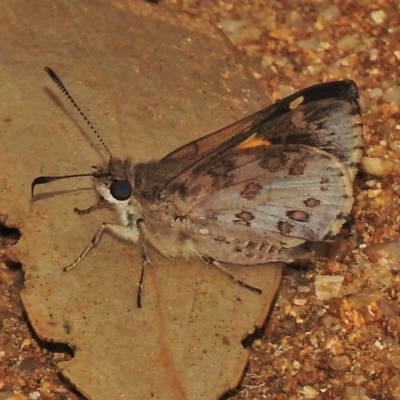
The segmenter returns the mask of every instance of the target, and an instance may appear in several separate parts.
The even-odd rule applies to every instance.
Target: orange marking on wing
[[[238,149],[245,149],[257,147],[266,147],[271,145],[270,141],[264,138],[257,136],[259,134],[255,133],[237,146]]]

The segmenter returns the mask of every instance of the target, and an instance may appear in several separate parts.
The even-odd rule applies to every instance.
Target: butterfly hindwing
[[[222,249],[221,242],[226,244],[226,260],[220,257],[219,261],[232,262],[242,264],[251,264],[252,260],[232,251],[233,245],[239,248],[249,241],[265,245],[264,249],[271,245],[275,248],[289,248],[297,246],[305,241],[320,241],[337,233],[343,222],[342,217],[349,213],[352,205],[352,181],[346,167],[334,156],[321,150],[301,145],[277,145],[264,148],[256,147],[243,150],[233,149],[225,153],[223,157],[211,164],[200,164],[194,168],[185,183],[176,190],[168,193],[168,198],[176,204],[181,214],[185,216],[189,236],[207,253],[218,242],[221,256]],[[254,261],[261,262],[259,258],[264,256],[264,262],[280,260],[280,254],[260,253],[252,251]]]

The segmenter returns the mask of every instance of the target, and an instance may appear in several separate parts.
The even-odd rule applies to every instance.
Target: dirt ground
[[[400,218],[398,201],[400,189],[399,170],[400,143],[399,106],[400,94],[398,72],[400,57],[400,5],[394,0],[372,2],[364,1],[229,1],[161,0],[158,5],[206,19],[220,27],[240,53],[253,65],[253,75],[269,88],[269,93],[276,100],[313,83],[345,78],[355,80],[360,91],[366,145],[364,162],[355,184],[355,203],[351,219],[332,247],[328,259],[317,261],[313,268],[303,269],[287,268],[275,306],[265,326],[252,346],[250,362],[239,387],[225,397],[235,399],[400,399],[400,345],[399,265],[400,247],[398,236]],[[23,274],[19,266],[8,262],[0,267],[0,399],[47,399],[68,400],[84,398],[57,374],[56,363],[72,356],[56,346],[40,343],[30,328],[18,295],[23,285]],[[2,248],[12,245],[16,233],[3,230]],[[324,286],[322,277],[334,277]]]

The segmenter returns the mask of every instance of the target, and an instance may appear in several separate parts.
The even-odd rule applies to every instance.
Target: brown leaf
[[[23,263],[26,278],[23,302],[33,326],[40,338],[53,342],[67,343],[75,349],[74,360],[58,364],[61,371],[87,398],[99,400],[112,398],[215,399],[238,383],[249,355],[240,341],[264,321],[280,281],[281,265],[230,268],[237,277],[263,290],[263,295],[258,295],[238,286],[214,268],[200,261],[167,260],[154,251],[149,252],[151,263],[144,278],[143,309],[136,309],[136,284],[141,270],[139,249],[105,236],[98,247],[77,268],[65,273],[61,270],[83,250],[102,221],[115,221],[115,216],[106,210],[82,216],[73,212],[74,207],[85,208],[97,201],[87,179],[54,182],[39,188],[34,202],[30,203],[30,184],[37,175],[91,172],[91,166],[106,160],[106,156],[85,124],[42,70],[47,63],[58,73],[84,111],[89,114],[107,144],[117,155],[133,157],[135,161],[157,159],[181,144],[208,133],[266,105],[257,86],[234,61],[226,43],[209,27],[202,27],[183,16],[174,16],[157,9],[155,19],[148,16],[155,9],[145,3],[136,6],[141,17],[133,16],[128,2],[119,2],[119,10],[104,2],[67,3],[59,1],[35,3],[31,13],[22,13],[28,2],[2,3],[0,10],[3,17],[0,76],[1,81],[0,94],[3,101],[0,169],[1,212],[8,216],[7,224],[21,229],[22,238],[9,254]]]

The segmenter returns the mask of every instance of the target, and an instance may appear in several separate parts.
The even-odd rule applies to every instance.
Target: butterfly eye
[[[132,193],[132,187],[129,181],[125,180],[116,180],[111,184],[110,191],[111,195],[117,200],[122,201],[129,199]]]

